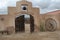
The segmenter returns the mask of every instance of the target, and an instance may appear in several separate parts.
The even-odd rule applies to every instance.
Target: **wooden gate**
[[[30,15],[30,31],[31,33],[34,32],[34,20],[33,16]]]
[[[15,31],[18,32],[24,32],[25,31],[25,27],[24,22],[25,22],[24,17],[24,15],[20,16],[15,19]]]

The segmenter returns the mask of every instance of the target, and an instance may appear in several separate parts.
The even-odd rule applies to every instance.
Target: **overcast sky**
[[[40,8],[40,12],[41,14],[45,14],[45,13],[57,10],[60,10],[60,0],[27,0],[30,1],[33,3],[33,7],[37,7]],[[7,7],[10,6],[16,6],[16,2],[20,0],[0,0],[0,14],[7,14],[8,10],[7,12]]]

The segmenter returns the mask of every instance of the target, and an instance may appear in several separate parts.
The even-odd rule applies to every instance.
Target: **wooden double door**
[[[24,15],[20,16],[15,19],[15,32],[25,32],[25,19]],[[34,32],[34,21],[33,16],[30,15],[30,32]]]

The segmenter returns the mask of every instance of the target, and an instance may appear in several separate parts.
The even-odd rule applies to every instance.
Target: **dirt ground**
[[[0,40],[60,40],[60,31],[56,31],[54,32],[44,32],[34,33],[30,34],[32,33],[20,33],[9,35],[0,35]]]

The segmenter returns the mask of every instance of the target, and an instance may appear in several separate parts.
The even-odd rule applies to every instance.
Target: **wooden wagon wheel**
[[[45,26],[46,30],[49,31],[55,31],[57,26],[57,25],[56,21],[52,19],[48,19],[47,21],[46,19]]]

